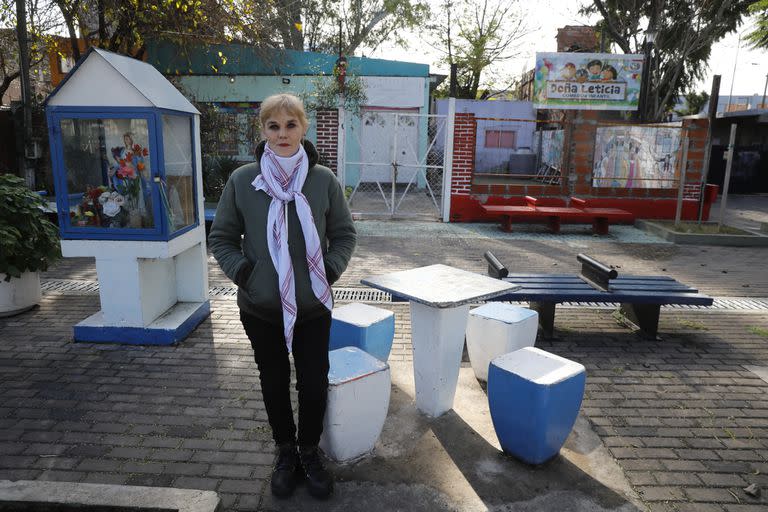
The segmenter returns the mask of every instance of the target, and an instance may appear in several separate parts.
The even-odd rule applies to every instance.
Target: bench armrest
[[[587,202],[586,200],[575,197],[571,197],[570,200],[572,206],[578,208],[583,208],[587,207]]]

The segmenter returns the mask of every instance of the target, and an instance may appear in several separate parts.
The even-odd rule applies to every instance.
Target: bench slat
[[[509,273],[507,277],[509,279],[514,278],[519,280],[524,279],[534,281],[538,280],[547,281],[563,280],[564,281],[580,281],[579,276],[572,274],[540,274],[518,273]],[[667,276],[646,276],[620,275],[615,279],[611,280],[612,283],[617,281],[626,282],[657,282],[672,281],[677,282],[674,278]]]
[[[626,291],[605,292],[598,290],[591,289],[550,291],[546,290],[531,290],[523,288],[514,292],[497,297],[493,301],[525,301],[558,303],[565,302],[599,302],[614,303],[663,304],[710,305],[714,302],[712,298],[698,293],[651,291],[644,291],[640,292]]]
[[[689,293],[698,293],[697,289],[680,284],[661,286],[644,284],[630,285],[618,285],[611,283],[610,289],[607,293],[611,293],[619,291],[628,292],[634,292],[638,293],[643,291],[654,292]],[[578,283],[524,283],[512,280],[512,282],[522,287],[520,288],[529,291],[536,290],[590,290],[595,289],[585,282]]]

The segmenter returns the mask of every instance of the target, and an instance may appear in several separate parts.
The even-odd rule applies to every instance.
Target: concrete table
[[[438,264],[361,279],[363,284],[388,292],[394,296],[406,299],[410,302],[414,373],[416,393],[416,404],[419,410],[433,417],[438,417],[452,408],[458,377],[470,303],[492,298],[518,289],[518,285],[482,275],[457,269],[446,265]]]

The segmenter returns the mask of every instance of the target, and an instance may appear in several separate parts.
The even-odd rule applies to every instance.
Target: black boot
[[[271,491],[273,495],[282,498],[286,498],[291,496],[295,489],[297,481],[297,477],[302,475],[301,467],[297,450],[296,445],[292,443],[285,443],[278,445],[279,452],[272,475],[271,482]]]
[[[309,446],[305,447],[300,447],[299,452],[300,461],[307,479],[307,487],[310,494],[317,499],[324,499],[330,496],[333,491],[333,478],[329,471],[325,468],[321,460],[317,446]]]

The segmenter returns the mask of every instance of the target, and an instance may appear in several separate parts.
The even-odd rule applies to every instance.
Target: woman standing
[[[328,352],[333,299],[330,287],[346,268],[356,244],[356,232],[340,183],[328,168],[317,165],[318,154],[313,145],[304,139],[309,124],[301,101],[293,95],[280,94],[268,97],[261,105],[260,124],[265,139],[256,148],[256,162],[241,167],[232,174],[223,191],[208,240],[212,252],[225,274],[238,285],[238,303],[242,323],[250,340],[259,372],[262,392],[270,426],[279,451],[271,482],[272,493],[281,498],[293,494],[298,477],[306,476],[309,493],[318,498],[328,497],[333,489],[333,478],[322,464],[317,447],[322,431],[327,399],[329,361]],[[298,396],[298,436],[290,398],[290,369],[289,355],[292,351],[296,373]]]

